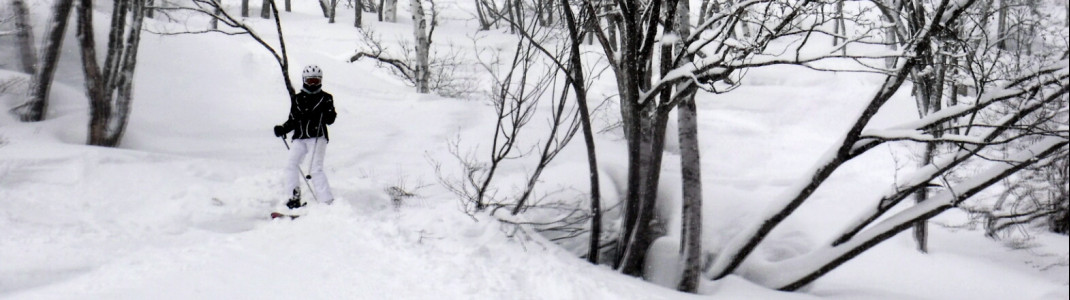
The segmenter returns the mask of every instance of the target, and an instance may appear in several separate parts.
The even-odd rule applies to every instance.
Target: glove
[[[324,122],[327,124],[333,124],[337,116],[337,113],[332,110],[325,113],[324,114]]]
[[[285,136],[288,131],[281,125],[276,125],[274,128],[274,132],[276,136],[277,137],[281,137]]]

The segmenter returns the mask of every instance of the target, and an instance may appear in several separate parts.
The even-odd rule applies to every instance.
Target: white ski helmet
[[[311,78],[322,78],[322,70],[316,65],[308,65],[303,69],[302,74],[302,79]]]

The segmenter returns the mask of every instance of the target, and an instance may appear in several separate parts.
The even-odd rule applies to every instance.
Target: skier
[[[326,149],[329,139],[327,125],[333,124],[337,115],[333,103],[333,96],[326,92],[322,91],[322,71],[317,65],[309,65],[304,68],[302,72],[303,85],[301,91],[292,98],[288,119],[281,125],[275,125],[274,130],[275,135],[284,139],[287,133],[294,131],[292,138],[293,144],[289,152],[289,159],[286,166],[284,178],[285,188],[284,193],[292,193],[286,205],[290,210],[306,205],[301,199],[300,185],[300,165],[307,153],[311,153],[309,173],[305,179],[311,179],[314,190],[314,198],[320,202],[329,205],[333,202],[334,198],[330,190],[330,186],[323,170],[323,165]]]

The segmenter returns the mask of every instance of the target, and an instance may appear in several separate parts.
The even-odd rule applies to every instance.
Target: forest
[[[296,0],[232,1],[210,0],[0,0],[0,109],[0,210],[29,208],[30,215],[0,217],[1,233],[18,238],[0,245],[0,261],[28,260],[0,272],[0,295],[65,297],[36,288],[100,272],[98,267],[50,268],[45,257],[29,258],[27,249],[69,251],[26,242],[82,227],[125,236],[126,226],[146,226],[136,234],[155,235],[157,227],[180,228],[179,240],[192,227],[224,235],[266,235],[285,224],[253,218],[274,206],[281,151],[268,130],[302,86],[294,79],[306,63],[325,67],[324,88],[337,94],[340,124],[334,125],[327,171],[344,203],[313,208],[283,233],[319,230],[362,220],[396,235],[371,239],[392,246],[391,237],[422,245],[426,240],[493,239],[510,247],[556,249],[601,271],[625,275],[606,279],[621,284],[634,276],[668,291],[643,295],[674,298],[685,293],[716,297],[731,287],[756,285],[736,298],[770,298],[776,291],[837,295],[820,284],[826,275],[866,268],[885,279],[902,275],[876,271],[905,256],[936,260],[966,234],[979,235],[960,245],[982,245],[1000,253],[1052,248],[1037,276],[1055,283],[1036,297],[1065,297],[1070,205],[1070,16],[1066,0],[665,0],[408,0]],[[148,225],[132,213],[119,226],[105,220],[119,209],[108,203],[115,186],[129,194],[118,203],[155,198],[141,210],[159,209],[178,216],[175,223]],[[448,297],[446,298],[621,298],[623,294],[594,296],[579,292],[537,296],[523,288],[510,292]],[[847,298],[941,298],[930,291],[911,290],[902,295],[838,294]],[[445,216],[469,229],[442,231],[427,223]],[[190,174],[173,177],[155,162],[171,161]],[[75,221],[62,221],[68,208],[93,207]],[[316,249],[334,247],[314,235],[298,241]],[[147,247],[127,240],[98,251]],[[76,265],[107,265],[109,260],[86,258]],[[238,165],[227,168],[200,165],[215,160]],[[63,235],[70,247],[85,241]],[[125,175],[152,169],[141,179]],[[339,215],[340,204],[354,215]]]

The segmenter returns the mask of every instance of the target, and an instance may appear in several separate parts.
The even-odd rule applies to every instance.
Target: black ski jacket
[[[288,120],[282,125],[286,132],[295,131],[291,139],[302,139],[323,137],[329,140],[327,125],[333,124],[337,116],[333,102],[333,96],[330,94],[317,89],[314,93],[303,90],[296,95],[292,100]]]

